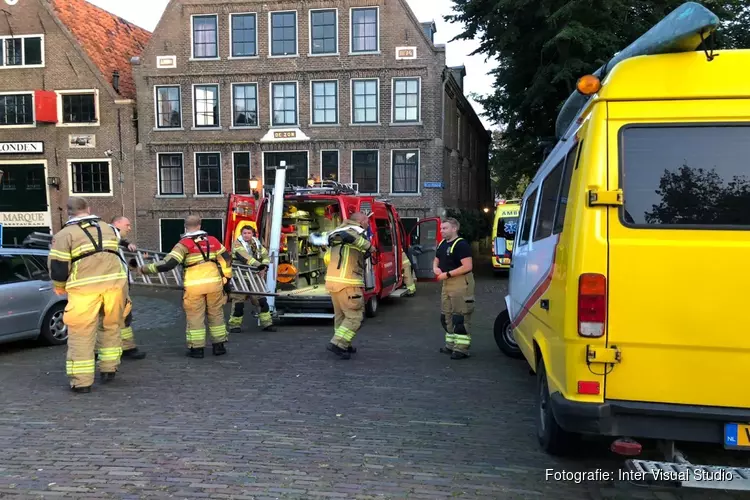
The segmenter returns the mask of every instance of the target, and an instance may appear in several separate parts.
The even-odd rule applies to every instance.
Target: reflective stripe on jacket
[[[244,242],[241,236],[234,241],[232,249],[233,258],[237,259],[242,264],[257,267],[263,264],[268,266],[270,263],[270,258],[267,250],[263,247],[258,239],[254,238],[249,242]]]
[[[231,264],[231,256],[224,247],[215,237],[207,235],[204,231],[197,231],[185,235],[171,250],[164,260],[143,266],[142,271],[146,274],[153,274],[170,271],[182,263],[185,269],[183,283],[185,290],[194,290],[198,293],[208,293],[221,290],[226,279],[230,279],[232,275]]]
[[[47,264],[55,288],[64,288],[68,290],[76,288],[100,286],[103,284],[114,285],[119,281],[123,286],[127,281],[127,270],[118,252],[119,244],[119,234],[109,224],[102,224],[97,216],[88,216],[71,219],[53,238]]]
[[[336,291],[349,287],[364,287],[365,254],[374,248],[369,240],[363,237],[361,227],[353,221],[346,220],[337,229],[329,233],[330,249],[330,261],[327,267],[326,280],[326,288],[331,291]]]

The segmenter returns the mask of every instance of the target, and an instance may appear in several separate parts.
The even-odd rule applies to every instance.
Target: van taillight
[[[588,273],[590,274],[582,274],[579,279],[578,304],[578,329],[579,335],[586,337],[599,337],[603,336],[606,317],[606,308],[607,304],[606,289],[606,279],[604,275]]]

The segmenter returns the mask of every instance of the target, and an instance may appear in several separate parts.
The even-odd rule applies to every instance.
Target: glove
[[[229,294],[232,292],[232,287],[230,282],[226,282],[225,284],[224,282],[223,289],[224,293],[228,295]]]
[[[134,270],[135,270],[138,268],[138,264],[135,258],[131,258],[128,262],[129,267]]]
[[[263,271],[267,269],[268,269],[268,265],[264,264],[260,264],[256,269],[258,271]]]

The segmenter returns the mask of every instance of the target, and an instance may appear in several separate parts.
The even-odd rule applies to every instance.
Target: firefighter
[[[411,297],[415,295],[416,291],[416,280],[415,275],[412,268],[412,264],[406,252],[402,250],[401,254],[404,283],[406,286],[407,292],[403,295],[406,297]]]
[[[145,274],[155,274],[169,271],[181,264],[185,267],[183,303],[187,321],[186,334],[188,351],[187,355],[194,358],[203,358],[206,339],[206,321],[212,342],[213,355],[226,355],[225,343],[227,339],[223,310],[229,288],[228,280],[232,277],[231,256],[218,240],[201,229],[201,220],[199,216],[191,215],[186,218],[185,225],[186,232],[165,258],[164,260],[142,266],[139,270]]]
[[[135,342],[132,324],[132,301],[128,294],[126,301],[123,322],[121,326],[122,358],[126,358],[136,360],[145,359],[146,353],[140,350]],[[120,245],[123,249],[134,253],[137,249],[136,245],[125,239],[131,230],[131,224],[128,218],[122,216],[118,216],[113,219],[111,224],[118,232],[120,236]]]
[[[354,213],[337,228],[326,235],[329,257],[326,276],[326,288],[331,295],[335,314],[334,324],[335,332],[327,349],[343,359],[349,359],[351,354],[356,352],[352,342],[362,323],[364,310],[364,276],[366,255],[375,249],[364,235],[369,223],[368,217],[360,212]]]
[[[244,265],[248,265],[261,272],[265,271],[270,263],[268,251],[263,247],[256,235],[255,229],[249,225],[242,229],[241,234],[233,243],[232,258]],[[244,314],[245,296],[238,294],[230,294],[231,306],[231,311],[228,323],[230,333],[240,333]],[[265,297],[250,296],[250,300],[253,306],[260,308],[259,320],[261,328],[266,331],[276,331],[273,325],[273,321],[268,303]]]
[[[119,236],[114,228],[108,224],[100,222],[100,218],[91,214],[87,201],[79,197],[69,197],[67,204],[69,219],[62,229],[53,237],[47,266],[57,295],[68,294],[68,301],[63,318],[69,330],[66,369],[72,390],[78,393],[90,393],[95,377],[95,348],[99,337],[98,359],[102,383],[113,381],[120,362],[121,352],[120,328],[127,295],[127,269],[118,252]],[[98,327],[100,312],[102,316],[100,333]]]
[[[448,218],[441,225],[443,240],[438,247],[434,261],[433,268],[434,273],[438,280],[442,281],[441,304],[441,323],[445,331],[445,346],[439,349],[441,353],[450,354],[452,359],[456,360],[468,358],[471,341],[471,319],[475,306],[474,301],[475,283],[473,273],[473,264],[471,248],[470,244],[462,238],[458,237],[459,223],[456,219]]]

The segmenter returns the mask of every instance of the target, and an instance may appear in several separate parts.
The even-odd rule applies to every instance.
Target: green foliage
[[[492,225],[492,219],[494,215],[491,211],[487,213],[477,210],[447,209],[446,213],[448,218],[455,218],[460,223],[459,235],[470,242],[478,241],[491,235]]]
[[[490,120],[505,127],[494,143],[491,166],[498,194],[515,193],[525,177],[532,178],[542,160],[545,142],[554,142],[554,123],[562,104],[573,91],[578,78],[597,69],[614,55],[638,38],[666,15],[685,1],[678,0],[454,0],[454,15],[446,16],[447,21],[463,24],[464,30],[456,39],[476,40],[481,44],[475,53],[498,60],[498,67],[493,72],[496,91],[486,96],[477,96],[476,100],[483,105]],[[750,47],[750,11],[747,0],[707,0],[702,3],[719,16],[723,24],[714,41],[717,48]]]

